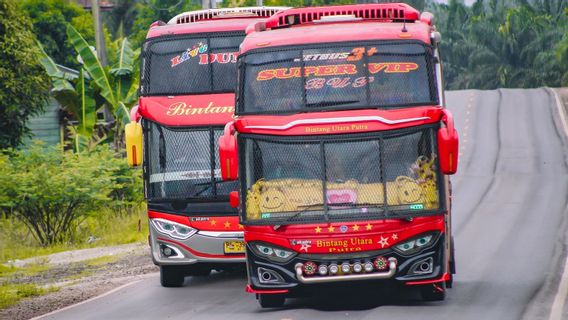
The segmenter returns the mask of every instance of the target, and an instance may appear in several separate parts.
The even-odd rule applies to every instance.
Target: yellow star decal
[[[315,228],[315,233],[320,233],[322,229],[318,226],[318,227]]]
[[[238,227],[240,229],[244,229],[244,226],[241,224],[239,224]]]
[[[359,227],[360,228],[357,224],[352,227],[354,231],[359,231]]]
[[[231,222],[226,221],[224,224],[225,228],[229,228],[231,224],[229,223]]]
[[[334,226],[330,226],[327,228],[329,232],[334,232],[335,228]]]
[[[216,220],[211,220],[210,222],[212,226],[215,226],[217,222]]]
[[[372,225],[368,224],[366,226],[366,230],[371,230],[372,229]]]

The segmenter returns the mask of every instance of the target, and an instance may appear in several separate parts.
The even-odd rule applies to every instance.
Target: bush
[[[89,153],[76,154],[69,151],[62,152],[58,147],[45,148],[36,142],[31,148],[25,151],[11,151],[10,156],[4,155],[0,159],[3,164],[0,168],[0,176],[5,181],[0,187],[0,208],[5,214],[13,216],[24,223],[38,242],[44,245],[63,242],[72,235],[77,225],[90,216],[96,216],[104,207],[121,208],[141,201],[142,194],[139,180],[134,173],[124,168],[123,159],[117,159],[111,151],[102,149]]]

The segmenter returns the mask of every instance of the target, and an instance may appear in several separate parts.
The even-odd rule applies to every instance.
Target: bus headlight
[[[398,252],[404,255],[407,255],[415,253],[426,247],[427,247],[433,244],[437,238],[438,233],[426,233],[428,234],[423,234],[410,240],[404,242],[400,244],[394,246],[394,249]]]
[[[188,226],[174,222],[165,219],[157,218],[153,218],[155,219],[150,219],[157,231],[163,234],[171,236],[173,238],[183,240],[187,239],[197,232],[197,230]]]
[[[293,258],[296,254],[292,251],[265,243],[261,243],[255,242],[250,245],[255,254],[269,259],[278,262],[286,262]]]

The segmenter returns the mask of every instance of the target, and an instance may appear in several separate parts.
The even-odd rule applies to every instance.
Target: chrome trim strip
[[[302,283],[306,284],[323,283],[342,281],[370,280],[373,279],[387,279],[391,278],[395,275],[396,271],[397,263],[396,259],[392,257],[388,259],[389,263],[389,271],[380,273],[356,274],[345,275],[329,276],[321,276],[308,278],[304,278],[302,268],[303,264],[299,263],[295,265],[295,270],[297,279]]]
[[[198,231],[197,235],[219,238],[244,238],[244,232],[232,231],[225,232],[221,231],[218,232],[214,231]]]
[[[422,120],[432,119],[429,117],[407,118],[406,119],[392,120],[388,119],[378,116],[362,116],[360,117],[344,117],[334,118],[312,119],[296,120],[289,123],[285,125],[279,126],[245,126],[246,128],[251,129],[259,129],[282,130],[286,130],[295,126],[307,124],[329,124],[347,122],[359,122],[372,121],[384,123],[390,125],[411,122]]]

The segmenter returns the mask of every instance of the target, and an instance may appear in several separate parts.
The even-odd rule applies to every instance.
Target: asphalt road
[[[457,272],[454,288],[449,290],[446,302],[424,303],[412,292],[387,292],[381,291],[341,292],[303,299],[288,300],[284,309],[269,310],[261,309],[252,295],[244,292],[245,280],[243,274],[215,274],[206,278],[186,278],[185,287],[168,289],[160,287],[157,275],[106,296],[47,317],[47,319],[308,319],[492,319],[549,319],[549,310],[556,293],[565,257],[564,251],[568,179],[568,169],[565,158],[566,144],[563,131],[557,122],[558,112],[554,98],[546,89],[530,90],[464,91],[448,93],[448,106],[454,113],[460,135],[461,151],[459,174],[453,177],[454,193],[453,225],[456,244]]]

